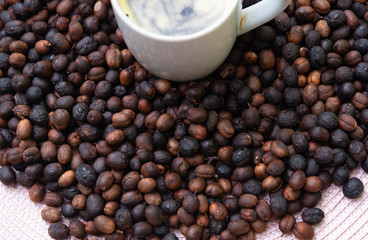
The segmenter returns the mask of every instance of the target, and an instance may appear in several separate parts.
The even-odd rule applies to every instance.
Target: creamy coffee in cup
[[[186,35],[194,33],[209,27],[224,13],[224,9],[228,1],[224,0],[143,0],[119,0],[120,5],[129,18],[146,30],[159,34],[171,36]]]
[[[194,80],[208,76],[225,60],[232,48],[238,36],[255,28],[271,20],[286,8],[291,0],[263,0],[242,10],[242,0],[111,0],[116,19],[125,43],[137,61],[152,74],[158,77],[181,82]]]

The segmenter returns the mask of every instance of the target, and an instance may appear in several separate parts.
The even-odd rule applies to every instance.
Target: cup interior
[[[173,35],[175,36],[161,34],[152,32],[145,29],[140,26],[134,21],[129,16],[128,18],[129,13],[124,12],[123,8],[124,9],[130,8],[125,6],[121,6],[120,0],[110,0],[115,13],[119,15],[126,25],[138,32],[142,35],[153,39],[171,42],[184,41],[197,38],[205,35],[215,29],[228,19],[232,11],[236,7],[241,7],[241,0],[226,0],[227,4],[225,9],[223,9],[224,13],[213,23],[207,27],[203,29],[190,34],[182,35]]]

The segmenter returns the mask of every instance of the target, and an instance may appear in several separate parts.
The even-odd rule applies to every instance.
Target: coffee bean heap
[[[368,173],[368,17],[366,0],[296,0],[272,21],[238,38],[235,45],[224,64],[210,76],[197,82],[175,83],[152,76],[132,57],[117,26],[109,0],[0,0],[0,174],[0,180],[4,185],[18,184],[29,189],[30,200],[47,205],[41,213],[43,219],[50,223],[49,234],[54,239],[64,239],[69,235],[82,239],[88,234],[114,239],[178,239],[170,231],[177,228],[188,240],[207,239],[256,239],[256,234],[265,231],[267,220],[278,219],[281,233],[293,233],[297,239],[311,239],[314,235],[313,225],[320,223],[325,213],[316,206],[321,198],[321,192],[332,184],[342,187],[345,197],[358,198],[365,188],[359,179],[350,177],[350,171],[360,166]],[[301,211],[303,221],[297,222],[293,215]],[[62,223],[63,218],[73,218],[68,227]],[[245,0],[244,7],[259,1]]]

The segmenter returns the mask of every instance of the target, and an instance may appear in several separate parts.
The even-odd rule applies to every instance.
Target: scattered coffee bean
[[[68,228],[60,222],[62,217],[82,217],[86,224],[74,219],[69,223],[70,234],[78,238],[85,238],[87,234],[102,235],[107,239],[121,239],[132,233],[132,238],[177,239],[169,230],[178,228],[187,239],[211,239],[216,235],[223,239],[255,239],[255,233],[265,232],[267,220],[280,218],[279,227],[284,234],[293,231],[297,239],[310,239],[315,235],[311,225],[320,223],[324,216],[323,211],[315,207],[322,197],[321,192],[332,184],[343,186],[343,194],[349,198],[357,198],[363,193],[363,186],[359,179],[350,178],[350,171],[360,165],[368,172],[366,135],[368,122],[367,61],[368,46],[365,1],[296,0],[272,21],[236,39],[236,44],[223,64],[207,78],[195,82],[177,83],[154,77],[138,63],[127,48],[108,1],[53,1],[25,0],[24,2],[8,1],[0,7],[0,181],[6,185],[18,184],[29,188],[29,198],[37,203],[43,200],[47,206],[42,212],[42,218],[50,224],[50,237],[63,238],[69,234]],[[292,215],[300,211],[306,207],[302,214],[303,222],[297,223]],[[243,1],[244,8],[259,1]],[[266,195],[270,195],[270,201],[261,200]]]
[[[302,216],[302,220],[307,223],[311,225],[314,225],[319,223],[323,220],[324,216],[324,212],[321,209],[317,208],[311,208],[303,211]]]
[[[293,232],[295,237],[298,239],[302,240],[306,240],[311,239],[313,238],[315,233],[313,227],[307,223],[303,222],[297,222],[295,225]]]
[[[362,193],[364,190],[364,186],[362,182],[358,179],[354,177],[354,178],[349,179],[349,180],[343,187],[343,191],[345,197],[353,199],[360,197]]]
[[[48,230],[49,236],[55,239],[65,239],[69,234],[69,228],[61,222],[56,222],[51,224]]]

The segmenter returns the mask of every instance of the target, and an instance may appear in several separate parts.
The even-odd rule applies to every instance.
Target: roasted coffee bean
[[[280,177],[277,177],[269,176],[263,180],[262,185],[263,190],[265,190],[267,192],[271,192],[275,191],[281,187],[282,183],[282,181]]]
[[[195,224],[193,225],[191,225],[187,230],[185,235],[187,239],[192,240],[199,240],[201,238],[202,234],[202,227],[198,226],[200,225]]]
[[[189,213],[193,213],[197,211],[199,207],[200,202],[198,198],[194,195],[189,195],[185,197],[182,203],[182,205],[185,211]]]
[[[139,238],[143,238],[147,236],[154,231],[151,225],[146,222],[139,222],[135,224],[134,224],[133,228],[133,232],[135,236]]]
[[[211,183],[206,186],[205,191],[206,195],[207,195],[214,198],[218,197],[225,192],[224,191],[224,190],[220,184],[216,183]]]
[[[230,138],[235,134],[235,130],[233,125],[231,121],[228,119],[221,119],[217,124],[217,129],[221,135],[225,138]]]
[[[16,179],[16,175],[14,171],[11,167],[7,166],[2,166],[0,169],[0,181],[5,185],[9,185],[15,183]]]
[[[25,173],[23,172],[21,172],[16,175],[16,183],[20,185],[21,186],[25,187],[29,189],[30,188],[36,183],[35,180],[29,179]],[[49,185],[53,185],[55,190],[56,189],[59,190],[59,185],[58,187],[57,182],[53,182],[53,183]],[[45,186],[49,188],[51,186]]]
[[[168,199],[170,200],[166,200],[162,202],[161,207],[163,211],[167,214],[171,215],[177,212],[178,209],[180,205],[178,204],[180,203],[172,199]]]
[[[48,230],[49,236],[55,239],[65,239],[69,234],[69,228],[61,222],[56,222],[51,224]]]
[[[239,206],[245,208],[252,208],[256,206],[258,202],[258,197],[252,194],[242,194],[244,195],[240,196],[239,202]]]
[[[93,220],[88,220],[86,224],[85,229],[88,234],[99,235],[101,234],[101,232],[97,230],[96,226],[95,225]]]
[[[250,222],[251,226],[253,231],[257,233],[261,233],[265,231],[266,229],[266,223],[258,219],[256,221],[252,222]]]
[[[246,181],[250,179],[254,176],[254,172],[252,168],[249,166],[245,166],[247,167],[242,167],[236,168],[233,172],[232,179],[238,181]]]
[[[61,219],[61,211],[54,207],[45,207],[41,212],[42,219],[47,222],[52,223],[59,222]]]
[[[344,185],[343,190],[344,196],[348,197],[346,198],[354,199],[360,197],[364,189],[364,186],[361,181],[357,178],[352,178],[347,181],[348,182]]]
[[[107,166],[108,166],[115,170],[122,170],[128,166],[128,155],[120,151],[116,151],[111,153],[107,156],[106,162]]]
[[[69,224],[68,228],[69,226],[70,233],[71,235],[77,238],[81,238],[85,237],[86,233],[85,228],[85,226],[81,221],[77,220],[72,220]]]
[[[288,149],[286,145],[282,142],[277,140],[271,143],[271,150],[272,154],[273,154],[277,157],[283,158],[289,155]]]
[[[337,147],[339,147],[344,148],[348,146],[349,142],[349,137],[345,132],[338,128],[339,129],[337,129],[331,133],[331,142],[332,146]]]
[[[241,148],[239,148],[234,152],[232,157],[232,161],[236,166],[241,167],[246,165],[250,163],[251,151],[249,148],[243,147]]]
[[[292,139],[292,143],[295,149],[298,153],[303,153],[307,151],[308,149],[308,140],[304,133],[297,132],[293,135]]]
[[[314,237],[314,230],[312,226],[307,223],[303,222],[297,222],[295,225],[293,232],[295,237],[298,239],[302,240],[311,239]]]
[[[93,186],[95,183],[97,178],[95,172],[92,167],[86,164],[82,164],[78,166],[75,173],[76,178],[78,182],[86,186]]]
[[[58,180],[58,185],[63,188],[68,187],[72,185],[75,179],[75,172],[72,170],[68,170],[61,175]]]
[[[270,175],[274,176],[278,176],[282,174],[284,172],[285,168],[285,163],[280,160],[275,160],[270,163],[269,163],[267,167],[267,171]]]
[[[31,122],[27,119],[22,119],[19,123],[17,127],[16,134],[19,139],[26,139],[30,137],[32,132],[32,127]]]
[[[300,170],[305,170],[307,166],[307,162],[303,155],[299,154],[294,154],[296,155],[292,155],[289,160],[289,165],[290,169],[295,171]]]
[[[61,194],[53,192],[50,192],[46,193],[43,200],[46,205],[48,206],[57,207],[61,206],[64,201],[62,196],[61,195]]]
[[[315,192],[313,193],[305,193],[302,199],[302,203],[305,207],[309,207],[310,208],[316,206],[319,201],[320,201],[321,197],[321,193],[319,192]]]
[[[320,114],[317,119],[318,125],[319,125],[329,130],[331,130],[335,129],[338,125],[338,118],[335,113],[329,112],[325,112],[321,114]]]
[[[282,76],[286,86],[291,87],[296,87],[298,84],[298,74],[295,68],[290,66],[288,67],[286,67],[282,73]]]
[[[319,223],[323,220],[324,216],[324,212],[321,209],[317,208],[311,208],[303,211],[302,216],[302,220],[307,223],[311,225],[314,225]]]
[[[290,21],[289,17],[286,13],[282,12],[284,13],[280,13],[274,20],[277,29],[279,29],[281,31],[287,31],[290,27]]]
[[[335,28],[339,27],[346,22],[346,17],[343,11],[339,10],[333,10],[327,15],[326,19],[330,27]]]
[[[8,22],[4,25],[4,30],[7,35],[12,36],[18,36],[22,35],[25,31],[25,23],[23,21],[17,20],[13,20]]]
[[[36,183],[31,188],[29,192],[29,197],[31,201],[35,202],[39,202],[43,199],[45,192],[45,187],[43,185]]]
[[[152,205],[150,205],[145,208],[145,215],[148,222],[153,226],[157,226],[161,225],[162,222],[164,218],[163,212],[158,206]]]
[[[65,202],[61,207],[61,212],[64,217],[71,218],[75,217],[78,212],[78,211],[75,210],[77,209],[74,209],[71,203],[72,202]]]
[[[260,200],[255,209],[257,214],[258,218],[263,221],[267,221],[271,219],[272,215],[272,212],[270,206],[266,201],[262,200]]]
[[[156,187],[156,183],[154,179],[152,178],[144,178],[140,180],[137,187],[140,192],[144,193],[148,193],[152,192],[155,188]]]
[[[333,159],[334,157],[334,153],[332,149],[331,148],[322,146],[317,148],[314,153],[314,157],[317,163],[322,164],[326,164],[330,163]]]
[[[311,176],[307,177],[305,182],[304,189],[305,190],[309,192],[317,192],[321,190],[322,186],[322,182],[320,178],[315,176]]]
[[[245,192],[245,193],[249,193],[257,196],[257,197],[261,195],[263,190],[262,191],[262,186],[260,182],[256,180],[252,179],[249,180],[243,183],[243,188]]]
[[[226,219],[228,214],[228,213],[225,206],[223,204],[219,203],[214,203],[210,205],[209,210],[211,216],[215,219],[219,221],[222,221]]]
[[[280,220],[279,224],[279,228],[282,233],[288,233],[292,231],[296,222],[295,217],[291,215],[284,215]]]
[[[199,144],[197,140],[191,137],[187,137],[189,136],[185,137],[179,142],[179,153],[186,157],[190,157],[195,155],[199,149]]]
[[[349,169],[345,166],[341,166],[334,169],[331,175],[332,179],[332,181],[335,185],[340,186],[341,186],[348,182],[350,175]]]
[[[194,215],[192,214],[187,213],[183,208],[179,208],[177,213],[177,217],[179,221],[183,224],[187,226],[193,224],[195,220]]]
[[[245,220],[239,219],[238,220],[232,221],[229,222],[228,227],[229,231],[233,234],[237,236],[242,235],[246,233],[250,230],[250,226]]]
[[[364,146],[362,142],[356,140],[352,140],[349,145],[348,148],[349,153],[352,158],[356,161],[359,162],[361,162],[365,160],[367,156],[366,148]]]
[[[97,49],[98,43],[91,37],[87,36],[79,41],[78,42],[75,47],[77,53],[81,55],[87,55],[93,51]]]
[[[86,205],[86,209],[89,215],[93,218],[103,213],[104,202],[101,196],[97,194],[92,194],[87,197]]]
[[[249,222],[254,221],[257,219],[257,214],[255,210],[253,209],[241,209],[240,212],[240,216],[245,220]]]
[[[307,22],[313,19],[315,14],[314,9],[312,7],[308,6],[301,6],[296,9],[295,15],[297,18],[299,20],[303,22]]]
[[[299,200],[294,200],[296,201],[289,202],[288,207],[288,213],[292,214],[296,214],[295,213],[300,211],[302,208],[302,202]]]
[[[328,188],[331,184],[332,180],[331,178],[331,174],[326,170],[322,170],[318,176],[321,179],[322,183],[322,190],[324,190]]]
[[[133,205],[133,206],[137,204],[141,201],[142,201],[142,197],[140,193],[137,191],[131,191],[124,193],[121,197],[120,203],[121,201],[121,203],[130,206],[128,205]]]
[[[353,84],[349,82],[344,82],[338,87],[337,91],[337,95],[342,102],[346,102],[350,101],[353,97],[355,93],[355,90]]]
[[[327,142],[329,140],[330,136],[330,135],[327,129],[324,128],[319,126],[315,126],[317,127],[313,127],[309,132],[312,139],[318,142]]]
[[[114,175],[109,171],[104,171],[106,172],[102,172],[98,177],[96,181],[96,187],[101,190],[104,191],[108,190],[114,182]]]
[[[270,206],[273,214],[279,217],[280,217],[286,214],[287,212],[287,207],[288,203],[286,199],[280,194],[278,194],[276,193],[275,195],[271,196],[270,201]]]
[[[94,220],[94,223],[97,230],[103,233],[112,233],[115,229],[115,225],[114,221],[107,217],[103,215],[99,215],[101,216],[97,216]]]
[[[123,207],[116,211],[115,218],[114,218],[116,225],[117,228],[121,230],[131,229],[133,226],[132,214],[131,213],[127,208]]]
[[[73,208],[75,208],[77,210],[81,210],[85,208],[86,200],[86,196],[83,194],[78,194],[74,196],[72,200],[72,204]]]
[[[215,175],[215,168],[211,165],[207,164],[203,164],[196,167],[195,172],[195,173],[198,177],[207,178],[213,178]]]
[[[181,184],[181,179],[179,175],[175,173],[169,173],[167,174],[166,175],[164,181],[167,188],[171,190],[175,190],[179,188]]]

